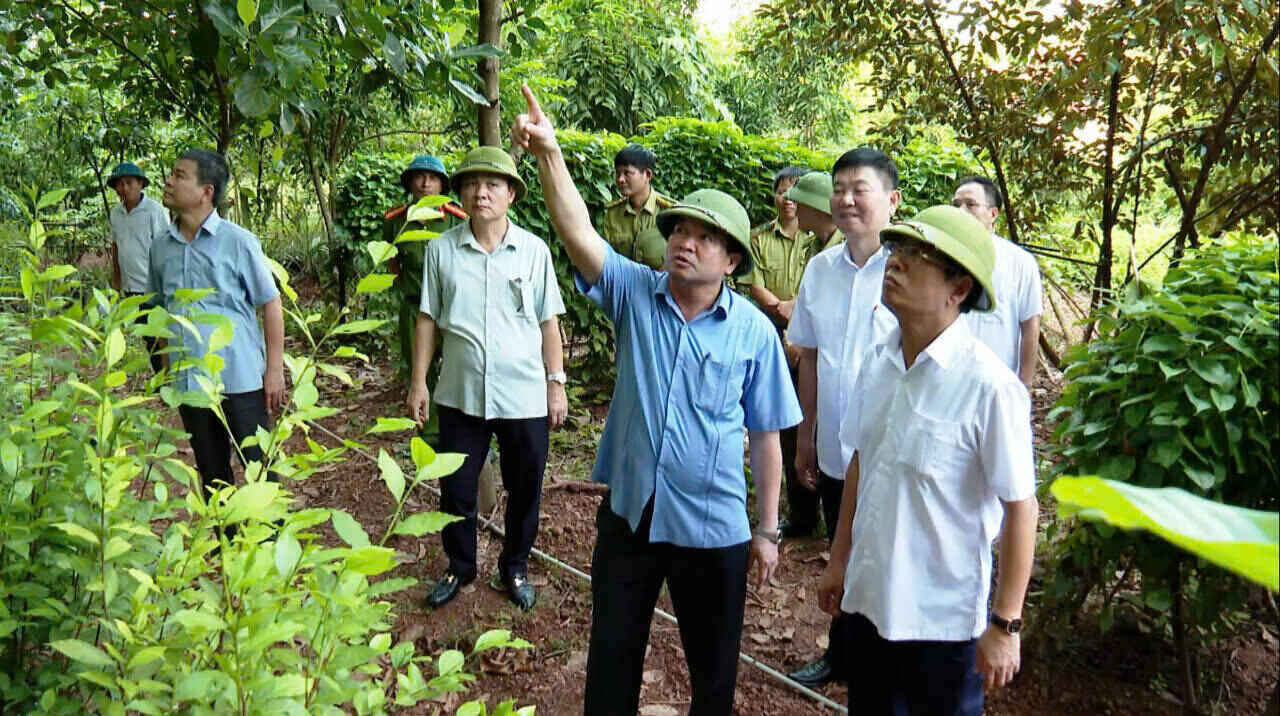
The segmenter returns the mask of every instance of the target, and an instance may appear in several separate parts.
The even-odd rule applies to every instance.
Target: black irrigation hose
[[[814,700],[838,713],[848,714],[847,708],[817,692],[791,679],[786,675],[740,650],[738,655],[742,661],[759,669],[767,675],[797,692]],[[543,551],[533,547],[532,554],[543,561],[590,583],[591,576]],[[377,466],[377,459],[364,451],[349,445],[350,441],[335,434],[317,422],[307,421],[312,425],[331,437],[339,441]],[[495,534],[505,537],[504,529],[484,516],[477,515],[478,522]],[[655,614],[673,624],[678,623],[675,617],[661,609],[655,607]],[[439,497],[441,491],[432,484],[424,485]]]

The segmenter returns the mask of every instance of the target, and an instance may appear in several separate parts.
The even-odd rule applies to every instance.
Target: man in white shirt
[[[112,287],[128,296],[138,295],[149,291],[150,251],[153,239],[167,235],[169,215],[161,203],[145,195],[143,191],[149,184],[149,180],[136,164],[125,161],[115,166],[106,182],[120,199],[120,203],[113,207],[109,215],[112,244]],[[158,373],[163,367],[163,356],[157,352],[155,338],[147,337],[146,342],[153,370]]]
[[[919,212],[911,221],[891,224],[881,236],[888,253],[882,297],[900,323],[868,356],[854,389],[853,413],[841,433],[858,446],[847,471],[837,535],[819,587],[819,604],[830,614],[846,613],[844,643],[850,704],[861,713],[983,714],[984,692],[1004,686],[1019,669],[1022,607],[1033,563],[1037,515],[1027,390],[1001,360],[972,334],[961,313],[996,309],[991,278],[995,258],[990,233],[963,210],[941,205]],[[988,603],[992,565],[991,544],[1000,535],[1000,576],[990,613]]]
[[[442,541],[450,566],[428,595],[428,606],[441,607],[477,576],[476,551],[478,477],[493,436],[498,440],[502,481],[508,493],[503,549],[499,557],[498,576],[513,603],[525,610],[533,608],[537,595],[527,578],[528,558],[536,538],[542,484],[549,445],[549,430],[563,422],[567,411],[561,337],[556,316],[565,311],[547,244],[509,220],[508,210],[527,190],[510,156],[499,147],[485,146],[469,151],[451,179],[469,219],[430,241],[425,249],[421,301],[417,318],[408,411],[420,425],[427,419],[430,395],[425,378],[439,336],[442,360],[434,395],[438,416],[441,449],[468,455],[460,470],[442,479],[441,511],[464,518],[443,528]]]
[[[970,213],[991,233],[995,247],[994,286],[997,307],[993,312],[978,314],[971,312],[965,315],[971,331],[999,357],[1020,379],[1029,390],[1033,387],[1039,348],[1040,316],[1043,312],[1041,274],[1035,258],[1031,253],[994,233],[994,224],[1003,206],[1003,197],[997,186],[987,177],[971,176],[961,180],[955,190],[952,205]]]
[[[882,336],[897,325],[893,316],[880,302],[886,256],[880,245],[880,233],[890,221],[900,201],[897,170],[893,160],[878,150],[865,147],[846,152],[833,165],[830,201],[827,207],[814,207],[810,196],[805,205],[828,213],[845,240],[820,252],[806,267],[787,334],[791,343],[801,348],[798,391],[804,415],[797,438],[796,469],[800,484],[821,494],[828,535],[834,536],[843,476],[855,446],[840,439],[840,425],[848,406],[856,397],[852,390],[865,352]],[[838,678],[842,670],[839,638],[841,618],[832,622],[828,649],[822,657],[788,674],[793,680],[810,687]],[[815,174],[802,178],[799,187]]]

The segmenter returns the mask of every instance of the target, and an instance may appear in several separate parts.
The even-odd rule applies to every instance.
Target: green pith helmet
[[[750,244],[750,222],[747,213],[740,203],[726,193],[713,189],[701,189],[691,193],[675,206],[660,212],[656,218],[656,223],[664,238],[668,238],[680,216],[699,220],[727,234],[742,249],[742,258],[732,275],[739,276],[749,273],[754,268]]]
[[[450,178],[441,160],[431,155],[423,154],[415,156],[411,162],[400,174],[400,184],[409,192],[408,181],[413,173],[421,171],[429,172],[439,175],[445,187],[449,186]]]
[[[785,195],[786,199],[812,208],[831,216],[830,200],[833,190],[833,180],[831,175],[825,172],[814,171],[800,177]]]
[[[113,189],[118,180],[124,177],[131,176],[139,179],[144,189],[150,184],[149,180],[136,164],[129,162],[123,162],[115,166],[112,171],[106,182],[109,187]]]
[[[896,235],[914,238],[928,243],[955,261],[968,271],[983,288],[983,295],[972,309],[981,312],[992,312],[996,307],[992,280],[995,257],[992,236],[979,221],[966,211],[949,205],[938,205],[923,210],[906,222],[893,222],[881,232],[881,236]]]
[[[526,194],[526,186],[509,154],[500,148],[493,146],[482,146],[469,151],[465,156],[452,177],[452,188],[455,194],[460,195],[461,179],[468,173],[484,172],[504,176],[512,180],[515,185],[515,201],[519,201]]]

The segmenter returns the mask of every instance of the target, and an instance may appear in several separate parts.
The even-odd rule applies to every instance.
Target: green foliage
[[[1089,474],[1142,487],[1175,487],[1215,501],[1255,509],[1276,510],[1280,475],[1275,460],[1280,453],[1274,423],[1280,401],[1280,387],[1274,373],[1280,353],[1275,240],[1243,235],[1204,248],[1170,271],[1161,290],[1134,288],[1111,309],[1096,313],[1100,335],[1089,344],[1076,346],[1066,356],[1067,387],[1048,419],[1056,422],[1055,448],[1062,458],[1055,473]],[[1105,525],[1090,524],[1061,535],[1049,528],[1055,563],[1046,589],[1051,598],[1075,605],[1092,588],[1110,584],[1118,574],[1132,567],[1140,570],[1145,603],[1168,608],[1170,594],[1184,589],[1195,625],[1212,626],[1230,605],[1238,604],[1243,592],[1240,583],[1189,571],[1181,552],[1145,534],[1119,532]]]
[[[635,134],[643,122],[666,116],[690,116],[705,119],[720,119],[726,114],[713,96],[711,62],[689,15],[660,0],[575,0],[564,9],[571,29],[563,36],[553,66],[553,74],[570,82],[561,92],[565,101],[548,105],[562,125],[587,130]]]
[[[1058,503],[1060,516],[1066,519],[1078,515],[1083,519],[1100,520],[1123,529],[1145,529],[1194,554],[1275,591],[1280,591],[1280,514],[1225,505],[1198,497],[1178,488],[1143,488],[1120,482],[1093,477],[1063,477],[1054,481],[1050,489]]]
[[[218,404],[219,393],[206,382],[203,396],[177,396],[164,375],[151,379],[141,336],[171,336],[163,309],[145,309],[143,296],[125,299],[93,289],[84,302],[64,296],[77,282],[75,268],[46,262],[49,231],[33,215],[21,255],[21,312],[0,312],[0,545],[0,701],[16,711],[40,713],[378,713],[463,689],[473,677],[463,670],[467,657],[452,650],[435,659],[415,654],[413,643],[392,644],[390,604],[380,598],[414,583],[409,579],[371,580],[395,567],[397,554],[382,545],[391,534],[425,534],[451,519],[431,512],[402,517],[406,499],[419,484],[456,469],[460,455],[438,455],[413,442],[415,473],[409,484],[394,462],[379,467],[397,502],[396,518],[376,546],[349,514],[328,508],[293,511],[286,486],[262,479],[269,469],[294,482],[342,458],[355,441],[329,448],[309,439],[298,454],[283,450],[291,435],[336,410],[320,405],[314,379],[321,372],[350,384],[342,361],[366,359],[336,341],[369,325],[331,323],[318,332],[317,320],[294,303],[287,313],[303,332],[305,355],[286,355],[292,381],[291,408],[254,438],[266,456],[247,465],[243,487],[222,486],[205,495],[193,470],[176,456],[179,434],[165,423],[179,400]],[[503,630],[481,634],[471,657],[487,649],[529,646]],[[316,527],[330,522],[347,546],[327,547]],[[57,192],[35,201],[42,209],[57,203]],[[287,275],[276,268],[285,293],[293,301]]]

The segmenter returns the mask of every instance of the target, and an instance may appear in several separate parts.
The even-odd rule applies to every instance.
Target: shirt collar
[[[959,316],[921,352],[927,355],[944,369],[950,369],[953,363],[964,358],[968,344],[967,339],[971,334],[966,321]]]
[[[721,320],[726,319],[732,307],[732,291],[722,283],[720,291],[710,311],[715,316]],[[654,294],[665,298],[670,306],[678,311],[678,307],[669,290],[669,274],[664,271],[659,274],[659,279],[654,288]]]
[[[522,246],[524,239],[521,231],[518,226],[507,217],[508,225],[507,232],[494,250],[506,247],[518,249]],[[460,246],[469,246],[481,252],[485,252],[484,248],[479,244],[472,231],[470,219],[462,223],[463,230],[459,232],[457,239]]]
[[[639,211],[651,214],[656,214],[657,192],[651,187],[648,198]],[[626,211],[634,215],[640,213],[634,210],[629,200],[624,198],[624,203]]]
[[[846,265],[857,270],[863,270],[868,268],[879,262],[883,262],[887,257],[887,251],[883,245],[867,259],[863,266],[859,267],[853,260],[849,253],[847,239],[844,239],[840,245],[841,249],[840,253],[843,260]],[[839,232],[838,227],[835,231]]]
[[[218,232],[225,220],[220,217],[215,209],[208,216],[197,231],[191,242],[188,242],[179,229],[178,219],[176,218],[170,223],[169,230],[170,237],[184,244],[194,244],[204,236],[206,236],[210,239],[216,238]]]

